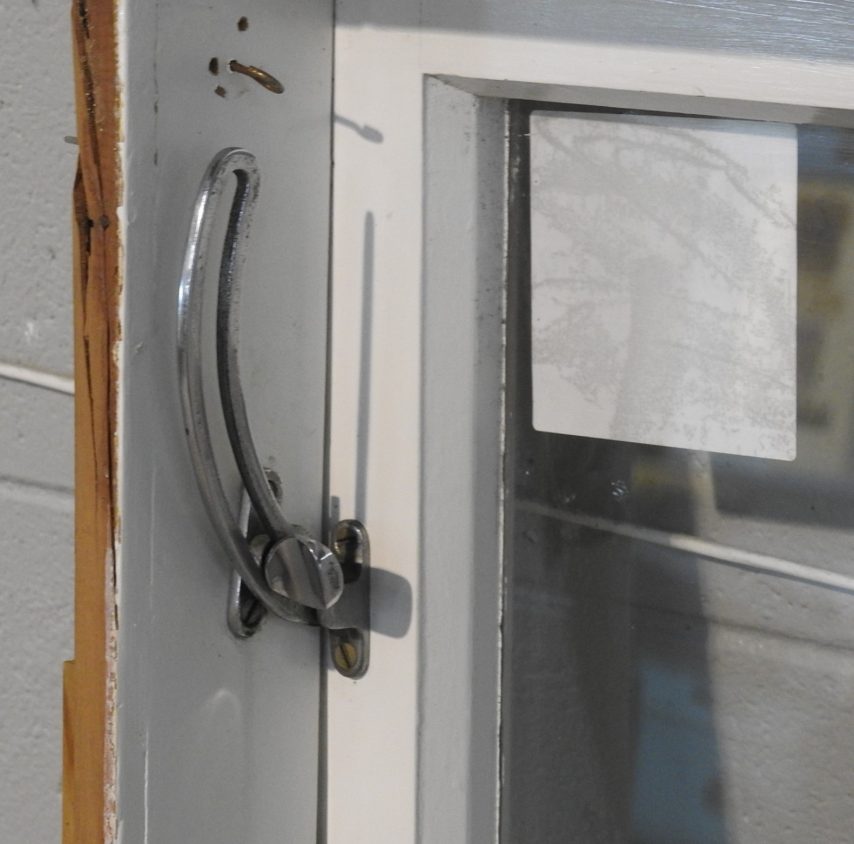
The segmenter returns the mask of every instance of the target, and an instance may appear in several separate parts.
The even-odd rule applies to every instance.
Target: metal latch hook
[[[233,566],[248,589],[268,611],[287,620],[324,626],[325,613],[339,601],[346,587],[341,561],[330,548],[287,520],[275,498],[255,448],[247,416],[238,363],[238,320],[244,252],[261,181],[255,157],[245,149],[227,148],[216,155],[205,172],[195,201],[178,291],[178,372],[186,437],[198,485],[209,514]],[[255,517],[268,540],[259,563],[243,530],[231,510],[214,456],[203,391],[201,343],[205,272],[216,210],[230,175],[236,177],[236,188],[230,210],[220,264],[216,316],[216,354],[219,391],[228,438]]]

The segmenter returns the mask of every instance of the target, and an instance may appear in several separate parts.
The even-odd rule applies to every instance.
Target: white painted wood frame
[[[338,3],[335,36],[335,105],[332,279],[333,283],[330,490],[344,513],[355,512],[371,529],[374,565],[403,577],[411,587],[411,617],[399,591],[374,588],[376,627],[397,630],[396,636],[373,633],[371,671],[356,684],[330,674],[328,708],[328,842],[488,842],[498,837],[501,578],[501,440],[503,349],[505,161],[503,103],[510,98],[787,122],[854,126],[854,53],[850,3],[603,2],[475,3],[353,0]]]

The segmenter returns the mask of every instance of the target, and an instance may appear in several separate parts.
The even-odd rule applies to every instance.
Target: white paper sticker
[[[536,112],[531,117],[531,232],[533,425],[542,431],[753,456],[794,459],[796,442],[796,268],[797,137],[794,126],[729,120]]]

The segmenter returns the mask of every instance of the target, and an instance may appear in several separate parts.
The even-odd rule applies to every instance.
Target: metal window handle
[[[317,625],[319,613],[337,602],[344,588],[342,566],[334,553],[286,519],[272,492],[254,446],[240,382],[237,350],[239,299],[244,252],[260,181],[255,157],[243,149],[231,148],[221,151],[206,169],[195,203],[180,281],[178,299],[178,369],[185,430],[196,478],[210,516],[239,576],[268,611],[288,620]],[[268,540],[260,561],[256,559],[230,507],[215,460],[203,394],[201,341],[205,270],[215,214],[228,177],[233,174],[238,182],[230,210],[219,273],[216,327],[217,368],[219,389],[228,436],[247,495]]]

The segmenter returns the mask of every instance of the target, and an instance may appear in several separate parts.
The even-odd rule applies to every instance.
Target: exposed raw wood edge
[[[64,667],[63,844],[107,844],[115,839],[114,769],[115,643],[118,624],[115,599],[115,563],[118,526],[116,471],[117,370],[114,352],[119,336],[120,248],[117,210],[121,191],[119,155],[119,91],[115,0],[73,0],[72,27],[74,42],[77,122],[80,156],[74,191],[74,249],[75,415],[75,627],[74,660]]]

